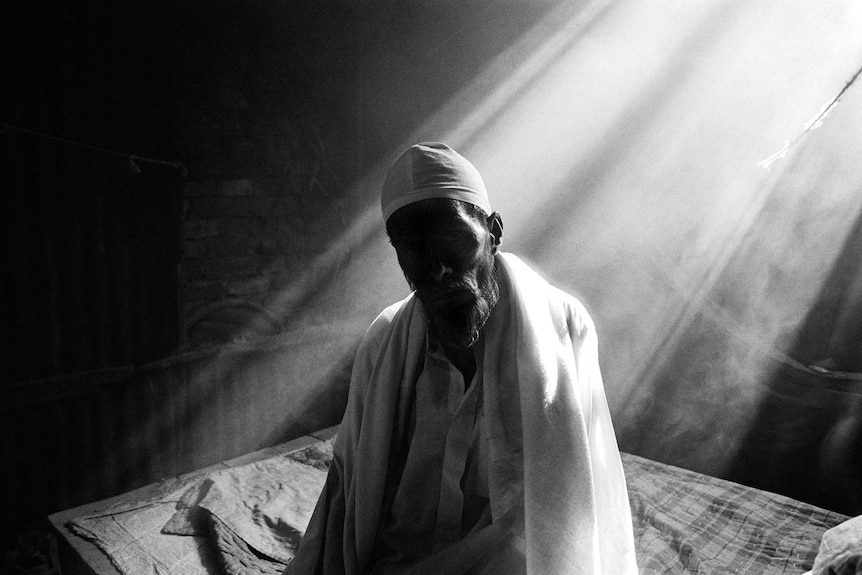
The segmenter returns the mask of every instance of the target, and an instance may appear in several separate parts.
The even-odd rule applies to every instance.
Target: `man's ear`
[[[498,212],[493,212],[486,220],[488,228],[492,238],[492,248],[495,253],[501,244],[503,232],[503,225],[501,217]]]

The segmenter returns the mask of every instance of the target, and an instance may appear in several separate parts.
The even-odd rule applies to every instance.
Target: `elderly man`
[[[482,178],[471,163],[443,143],[422,143],[405,150],[387,175],[381,200],[386,229],[413,294],[382,312],[369,328],[355,359],[348,402],[327,481],[303,540],[288,573],[409,574],[503,573],[624,575],[637,572],[627,490],[598,365],[596,335],[590,318],[579,301],[551,286],[515,256],[500,252],[503,227],[499,214],[492,212]]]

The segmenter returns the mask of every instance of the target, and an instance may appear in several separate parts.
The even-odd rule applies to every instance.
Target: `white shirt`
[[[374,573],[385,573],[430,555],[461,539],[466,535],[491,523],[488,489],[487,454],[483,429],[482,358],[483,338],[475,346],[477,368],[470,385],[465,388],[463,375],[449,360],[440,347],[429,344],[426,350],[423,367],[417,380],[408,424],[406,448],[393,455],[393,468],[387,481],[384,505],[385,520],[379,533],[375,552],[376,564]]]

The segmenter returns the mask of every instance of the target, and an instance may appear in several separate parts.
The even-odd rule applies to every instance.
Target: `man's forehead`
[[[482,210],[468,208],[468,205],[463,202],[457,200],[446,198],[431,198],[418,201],[404,206],[395,211],[390,218],[395,218],[396,220],[413,219],[421,220],[444,219],[468,219],[473,218],[473,214]]]
[[[433,198],[420,201],[400,208],[390,216],[390,223],[394,224],[394,230],[406,235],[423,234],[437,230],[456,229],[472,229],[480,226],[480,222],[473,210],[468,210],[462,202],[439,198]]]

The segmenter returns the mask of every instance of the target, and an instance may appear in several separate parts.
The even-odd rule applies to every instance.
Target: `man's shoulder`
[[[549,284],[548,296],[556,300],[574,315],[583,316],[589,317],[589,313],[580,299],[576,296],[562,288],[551,284]]]
[[[409,298],[393,303],[382,310],[372,322],[368,329],[369,333],[373,331],[386,330],[393,322],[399,310],[405,305]]]
[[[354,360],[354,374],[366,370],[370,371],[377,358],[385,347],[391,327],[399,309],[404,302],[402,301],[389,306],[379,313],[367,329],[359,344]]]
[[[532,278],[532,282],[528,285],[532,288],[537,288],[543,294],[551,307],[561,309],[568,319],[570,324],[576,327],[578,331],[593,329],[593,322],[587,309],[580,299],[566,290],[551,283],[531,265],[516,256],[509,254],[503,254],[513,273]]]
[[[571,329],[576,333],[583,334],[586,332],[594,331],[595,327],[592,319],[586,307],[580,299],[558,287],[549,284],[548,297],[555,299],[564,311]]]
[[[570,331],[574,335],[582,336],[596,330],[592,318],[586,307],[579,298],[564,289],[553,284],[531,266],[516,256],[514,257],[510,254],[506,254],[506,261],[510,262],[513,272],[522,276],[526,275],[533,278],[529,285],[545,297],[550,308],[558,310],[564,315]]]
[[[378,348],[381,342],[385,339],[397,317],[399,310],[406,305],[410,298],[409,296],[403,300],[394,303],[388,306],[379,313],[369,326],[363,339],[362,345],[366,350]]]

